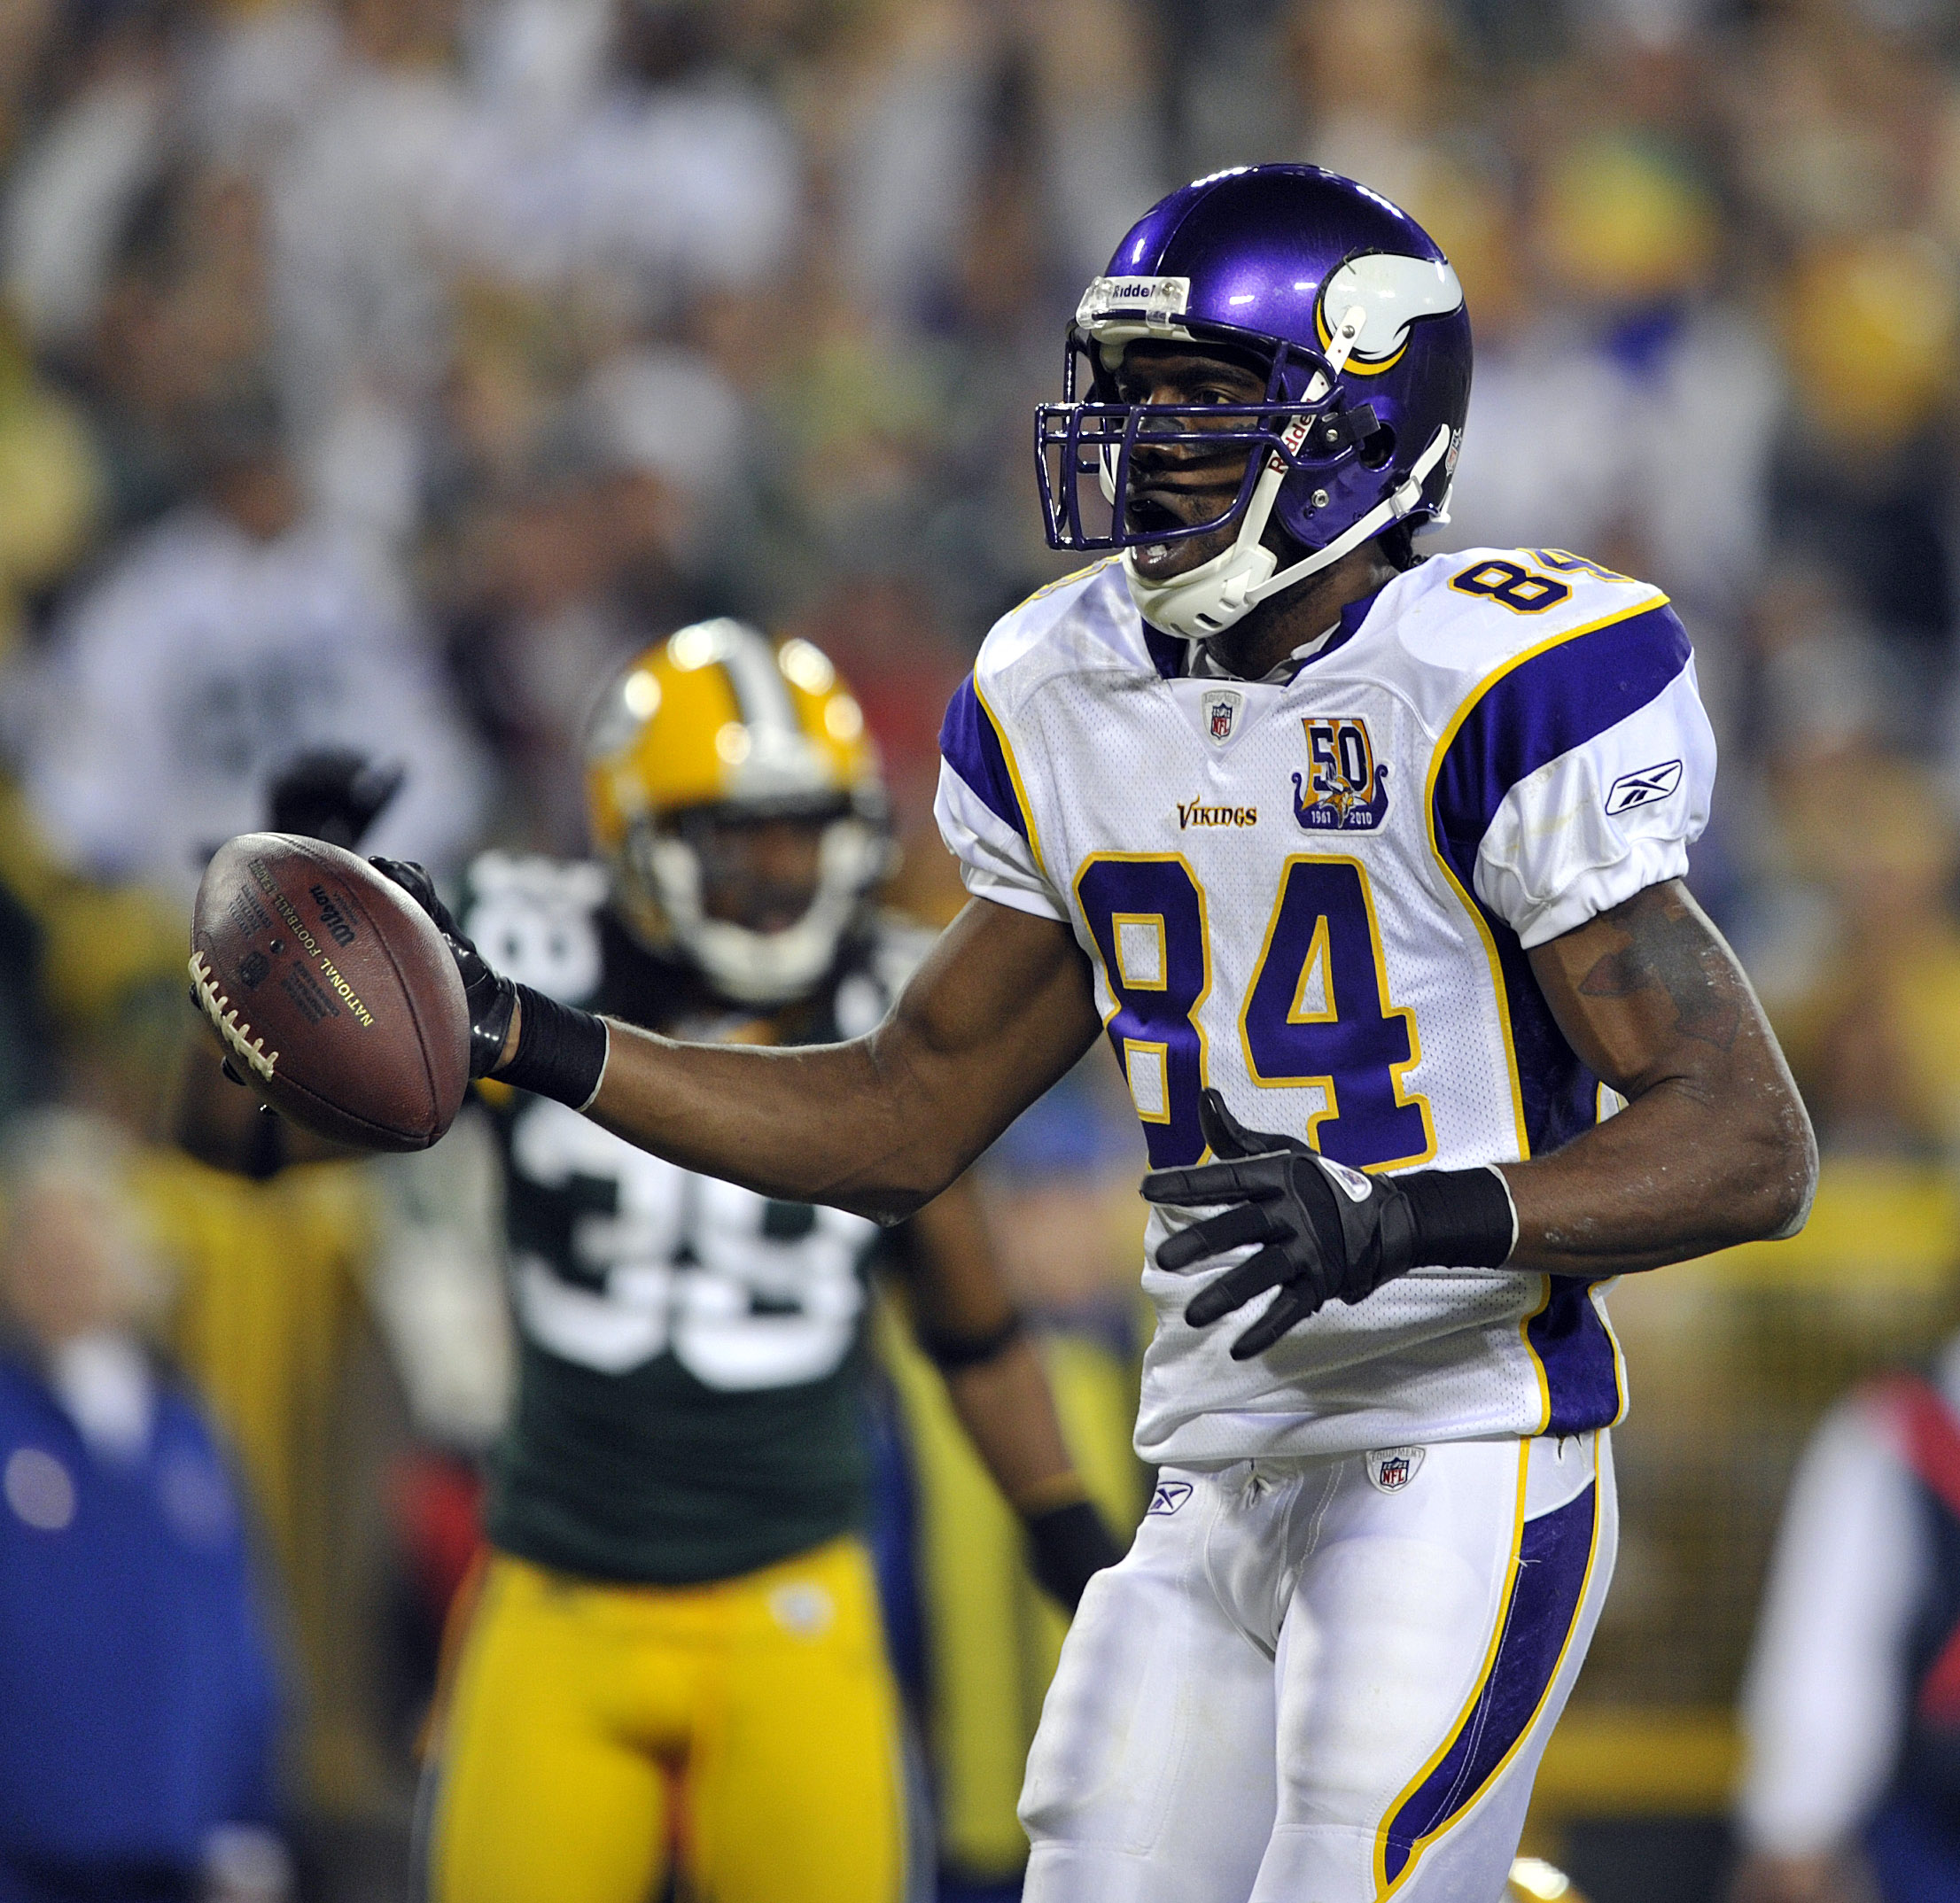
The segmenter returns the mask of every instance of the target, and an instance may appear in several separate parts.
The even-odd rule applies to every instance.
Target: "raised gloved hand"
[[[438,894],[429,874],[419,863],[375,856],[369,860],[376,869],[401,887],[432,919],[447,944],[462,977],[471,1020],[471,1075],[474,1079],[489,1076],[498,1066],[518,1000],[518,985],[494,971],[463,932]]]
[[[1369,1176],[1324,1158],[1293,1137],[1247,1130],[1233,1117],[1217,1090],[1206,1089],[1201,1098],[1201,1126],[1217,1161],[1209,1165],[1154,1170],[1143,1179],[1142,1194],[1153,1203],[1186,1207],[1227,1206],[1170,1237],[1158,1250],[1158,1266],[1178,1272],[1248,1244],[1262,1244],[1249,1258],[1211,1281],[1186,1305],[1186,1320],[1206,1327],[1270,1288],[1279,1291],[1265,1310],[1231,1346],[1232,1358],[1244,1360],[1263,1351],[1332,1299],[1359,1303],[1386,1282],[1419,1266],[1499,1267],[1514,1247],[1516,1223],[1508,1189],[1495,1168],[1418,1170],[1399,1177]]]
[[[302,752],[283,766],[268,788],[269,827],[273,831],[316,838],[353,851],[404,782],[405,770],[401,765],[376,765],[362,753],[346,749],[323,748]]]
[[[604,1020],[501,975],[490,966],[442,903],[426,870],[414,862],[376,857],[369,863],[408,892],[434,922],[447,944],[463,980],[471,1021],[471,1075],[478,1078],[494,1075],[502,1082],[585,1111],[597,1095],[610,1051],[610,1036]],[[507,1061],[501,1060],[515,1014],[518,1027],[517,1046]]]

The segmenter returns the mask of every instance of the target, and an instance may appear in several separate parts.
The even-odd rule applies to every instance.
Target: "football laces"
[[[264,1080],[272,1080],[279,1055],[276,1050],[267,1053],[262,1037],[253,1037],[250,1022],[243,1022],[226,994],[220,990],[215,975],[201,952],[192,952],[188,965],[197,998],[230,1050]]]

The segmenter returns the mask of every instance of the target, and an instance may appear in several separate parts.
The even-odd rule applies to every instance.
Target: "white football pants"
[[[1326,1459],[1244,1462],[1216,1471],[1165,1470],[1130,1555],[1092,1581],[1065,1643],[1028,1764],[1020,1814],[1032,1842],[1025,1903],[1495,1903],[1503,1895],[1537,1765],[1590,1643],[1612,1570],[1618,1527],[1608,1436],[1604,1432],[1559,1440],[1484,1440]]]

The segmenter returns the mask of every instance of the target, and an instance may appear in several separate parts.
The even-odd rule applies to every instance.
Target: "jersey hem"
[[[1541,1425],[1536,1413],[1527,1422],[1474,1421],[1442,1430],[1433,1418],[1382,1411],[1276,1427],[1257,1425],[1271,1418],[1213,1410],[1184,1424],[1160,1441],[1147,1441],[1140,1428],[1132,1444],[1139,1459],[1151,1465],[1203,1472],[1228,1467],[1249,1460],[1314,1460],[1346,1456],[1390,1447],[1438,1445],[1466,1441],[1526,1441],[1606,1431],[1615,1424],[1614,1417],[1560,1423],[1556,1432]]]
[[[486,1542],[493,1552],[578,1583],[605,1588],[682,1588],[730,1583],[807,1555],[845,1537],[862,1537],[865,1529],[861,1515],[853,1515],[825,1531],[801,1530],[788,1544],[767,1543],[744,1551],[740,1564],[710,1569],[682,1567],[666,1571],[626,1570],[572,1564],[547,1542],[530,1543],[494,1524],[486,1529]]]

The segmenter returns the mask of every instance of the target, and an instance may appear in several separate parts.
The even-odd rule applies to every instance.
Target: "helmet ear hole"
[[[1357,454],[1362,466],[1370,470],[1378,470],[1387,465],[1394,456],[1396,442],[1396,433],[1392,427],[1383,423],[1360,445]]]

